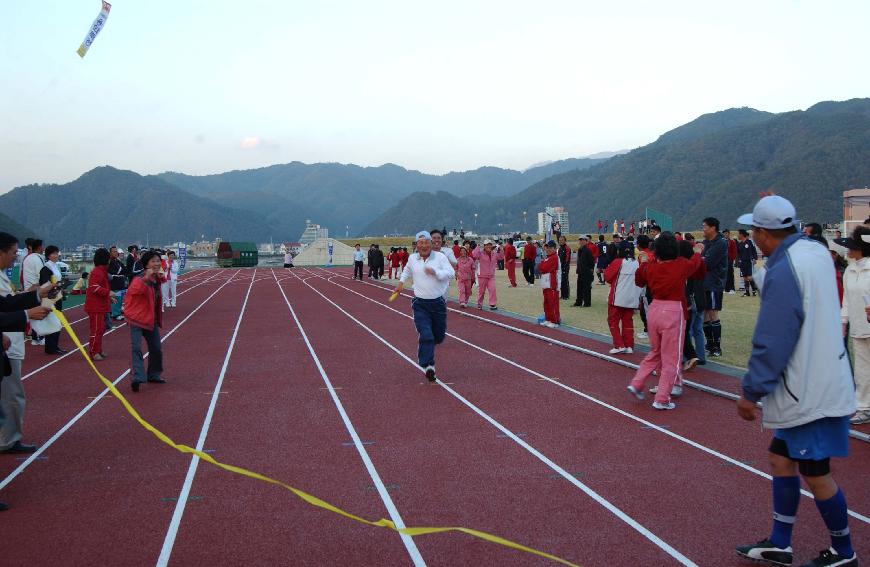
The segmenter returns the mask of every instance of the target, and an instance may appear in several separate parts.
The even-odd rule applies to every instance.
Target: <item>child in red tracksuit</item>
[[[108,266],[110,258],[109,251],[103,247],[95,251],[93,262],[95,267],[89,275],[84,308],[89,318],[90,334],[89,341],[89,353],[92,359],[96,361],[104,360],[105,356],[102,351],[102,341],[105,330],[105,324],[106,314],[111,311],[111,302],[115,296],[110,289],[108,274]]]
[[[390,263],[389,275],[389,279],[393,279],[393,275],[395,271],[395,277],[398,278],[401,274],[401,260],[400,253],[398,248],[391,248],[391,251],[387,258]]]
[[[541,275],[540,284],[543,289],[543,302],[544,306],[545,320],[542,324],[551,328],[555,328],[560,322],[559,299],[560,290],[559,285],[559,273],[560,269],[556,243],[551,240],[546,244],[545,251],[547,257],[539,264],[539,270]]]
[[[698,251],[703,249],[702,245],[697,245],[694,255],[689,259],[679,256],[678,240],[670,233],[665,231],[656,241],[655,253],[656,262],[643,261],[635,274],[635,282],[638,287],[647,287],[651,290],[654,300],[651,304],[647,315],[651,350],[641,363],[627,389],[639,399],[644,399],[643,385],[654,369],[659,369],[659,381],[653,408],[660,410],[671,410],[677,406],[670,400],[672,389],[678,378],[682,365],[683,344],[687,314],[687,306],[685,288],[687,279],[701,279],[706,271],[704,263]]]
[[[618,252],[618,257],[606,267],[604,277],[606,282],[610,284],[610,292],[608,300],[608,322],[613,342],[613,347],[609,354],[632,354],[634,345],[633,315],[644,289],[635,286],[635,274],[638,268],[638,262],[631,257],[628,248],[621,248]]]
[[[468,249],[461,246],[456,270],[457,278],[458,295],[461,308],[466,308],[472,292],[472,285],[474,281],[475,263],[473,259],[468,255]]]

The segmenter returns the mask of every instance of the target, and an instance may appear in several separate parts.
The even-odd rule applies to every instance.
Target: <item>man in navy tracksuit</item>
[[[612,244],[608,244],[605,240],[605,237],[602,233],[599,237],[599,241],[597,244],[598,251],[597,266],[597,270],[599,285],[605,285],[603,275],[605,270],[614,256],[612,252],[614,249]]]
[[[751,296],[757,296],[757,287],[753,280],[753,268],[757,260],[757,252],[754,243],[749,237],[748,231],[744,229],[738,230],[737,261],[741,276],[744,281],[744,297],[749,297],[751,288]]]
[[[722,332],[719,314],[722,308],[723,298],[728,262],[728,245],[725,239],[719,231],[719,220],[713,217],[708,217],[703,220],[702,227],[705,239],[703,243],[704,249],[702,256],[706,264],[707,273],[704,278],[703,286],[706,297],[706,308],[703,326],[707,351],[714,357],[721,357],[721,336]]]
[[[742,396],[738,403],[738,412],[743,419],[754,420],[759,409],[755,403],[763,400],[763,426],[775,430],[769,451],[772,479],[773,507],[773,526],[769,537],[755,544],[736,547],[737,554],[755,561],[789,567],[793,560],[791,537],[801,495],[801,476],[814,496],[815,503],[830,534],[831,547],[803,567],[857,567],[858,562],[849,533],[847,504],[843,493],[831,475],[829,458],[848,456],[849,419],[856,407],[854,384],[848,355],[842,340],[837,288],[834,284],[834,267],[827,248],[797,232],[794,222],[795,210],[790,202],[780,196],[767,196],[760,200],[751,214],[740,216],[739,223],[752,225],[754,239],[769,262],[756,279],[761,291],[761,306],[752,340],[753,349],[742,384]]]

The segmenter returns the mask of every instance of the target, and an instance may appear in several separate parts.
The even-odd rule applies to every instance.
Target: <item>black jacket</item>
[[[720,232],[711,240],[703,240],[704,249],[702,256],[706,264],[707,272],[703,280],[705,291],[723,291],[725,286],[726,275],[728,267],[728,244]]]
[[[110,288],[113,291],[120,291],[125,289],[127,285],[126,269],[119,259],[111,259],[108,265],[108,273]]]
[[[128,280],[132,280],[132,278],[144,272],[144,270],[139,260],[134,258],[132,254],[127,256],[126,263],[126,267],[125,274]]]
[[[578,275],[590,275],[594,269],[595,265],[595,260],[589,247],[583,246],[577,253],[577,271]]]
[[[24,312],[26,310],[40,305],[40,301],[37,290],[31,292],[6,296],[0,296],[0,332],[24,332],[27,322],[27,318]],[[2,376],[7,376],[11,374],[12,370],[10,363],[5,350],[3,350],[2,357]]]

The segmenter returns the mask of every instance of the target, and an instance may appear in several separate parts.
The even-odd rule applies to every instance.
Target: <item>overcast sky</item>
[[[701,114],[743,105],[774,112],[803,109],[817,102],[870,96],[866,24],[870,21],[870,1],[763,0],[722,2],[674,1],[414,1],[116,0],[105,28],[83,60],[75,52],[100,8],[99,0],[7,1],[0,4],[3,39],[0,43],[0,193],[29,182],[68,182],[95,166],[107,164],[145,174],[170,170],[201,175],[293,161],[334,161],[374,166],[389,162],[435,174],[490,165],[522,169],[537,162],[640,146]]]

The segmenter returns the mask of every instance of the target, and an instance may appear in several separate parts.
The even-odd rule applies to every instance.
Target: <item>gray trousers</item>
[[[149,356],[147,375],[147,380],[155,380],[160,379],[163,370],[161,345],[159,329],[156,324],[152,330],[146,330],[134,325],[130,325],[131,335],[133,382],[146,382],[146,374],[144,366],[144,359],[141,344],[142,338],[144,337],[148,346]]]
[[[9,361],[12,368],[12,373],[0,382],[0,450],[10,449],[14,444],[22,439],[23,433],[23,418],[26,402],[25,394],[22,382],[22,360],[10,359]]]

